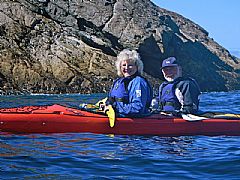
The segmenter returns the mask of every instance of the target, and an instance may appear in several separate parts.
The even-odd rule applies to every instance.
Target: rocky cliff
[[[107,92],[116,74],[114,64],[117,53],[125,48],[133,48],[138,50],[144,63],[145,76],[156,86],[163,80],[160,68],[162,60],[169,56],[176,56],[179,60],[183,67],[185,75],[189,75],[197,79],[203,91],[223,91],[240,89],[240,60],[233,56],[225,49],[219,45],[212,39],[208,37],[208,32],[193,22],[179,15],[156,6],[148,0],[24,0],[0,0],[0,86],[2,94],[8,92],[59,93],[88,93]]]

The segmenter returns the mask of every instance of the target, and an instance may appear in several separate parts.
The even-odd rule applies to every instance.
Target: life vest
[[[144,79],[147,83],[150,91],[150,95],[149,100],[146,105],[147,109],[148,108],[150,107],[153,94],[153,91],[150,84],[149,83],[145,78],[138,74],[136,74],[130,77],[122,77],[115,80],[117,81],[114,81],[113,85],[110,91],[108,99],[108,104],[110,100],[112,103],[117,101],[122,102],[126,104],[130,103],[129,102],[129,97],[128,86],[131,81],[137,76],[139,76]]]
[[[110,98],[114,101],[118,101],[126,103],[129,103],[129,99],[128,88],[127,90],[128,86],[128,85],[133,78],[131,77],[121,77],[123,78],[119,78],[114,82],[110,92],[109,97]]]
[[[175,110],[179,110],[181,107],[181,105],[177,98],[175,94],[175,90],[176,84],[180,81],[175,81],[171,82],[166,82],[162,83],[160,87],[159,88],[159,96],[160,108],[161,110],[170,112]]]

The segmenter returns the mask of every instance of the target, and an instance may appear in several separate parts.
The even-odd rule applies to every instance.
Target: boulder
[[[148,0],[101,0],[97,1],[85,0],[73,0],[69,1],[61,0],[0,0],[1,4],[0,9],[0,87],[2,94],[13,91],[23,93],[27,92],[32,93],[101,93],[108,92],[113,80],[117,77],[114,63],[117,55],[122,49],[127,48],[135,49],[139,52],[144,63],[144,74],[156,89],[163,79],[160,69],[162,60],[170,56],[175,56],[183,66],[184,74],[191,76],[199,82],[202,91],[224,91],[240,89],[240,60],[232,55],[224,48],[208,36],[208,32],[200,26],[178,14],[158,7]]]

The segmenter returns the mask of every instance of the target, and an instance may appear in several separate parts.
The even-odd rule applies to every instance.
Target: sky
[[[209,37],[213,38],[216,42],[231,52],[236,51],[240,52],[240,0],[150,0],[155,4],[162,8],[178,13],[194,22],[202,27],[209,33]]]

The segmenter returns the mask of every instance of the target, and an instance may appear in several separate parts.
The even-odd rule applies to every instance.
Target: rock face
[[[158,7],[148,0],[73,0],[69,1],[63,0],[0,0],[0,86],[2,94],[11,91],[17,92],[48,93],[90,93],[107,92],[116,76],[114,64],[117,55],[123,48],[133,48],[138,50],[144,63],[145,76],[152,82],[153,86],[157,87],[163,79],[160,69],[162,60],[170,56],[175,56],[183,66],[184,74],[194,77],[199,83],[202,91],[223,91],[240,89],[240,60],[233,56],[225,49],[208,37],[208,32],[193,22],[177,14]]]

